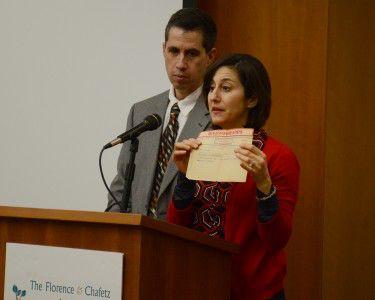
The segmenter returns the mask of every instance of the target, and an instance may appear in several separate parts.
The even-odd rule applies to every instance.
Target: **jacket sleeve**
[[[125,172],[126,166],[130,157],[129,154],[130,145],[130,141],[126,141],[128,142],[123,143],[119,156],[117,164],[117,174],[113,180],[110,186],[111,191],[119,202],[121,202],[123,193],[124,183]],[[133,127],[134,127],[134,123],[133,119],[134,113],[134,104],[130,110],[128,115],[127,122],[126,131]],[[112,198],[108,193],[108,203],[107,207],[111,207],[110,211],[115,212],[120,212],[120,207],[116,204],[113,203],[115,202]],[[129,200],[127,211],[131,211],[131,204]]]
[[[191,205],[183,209],[177,209],[175,205],[173,199],[170,201],[168,210],[167,215],[167,221],[171,223],[183,226],[190,227],[191,227],[192,222],[193,210],[193,206]]]
[[[276,188],[276,195],[278,203],[278,209],[271,219],[263,223],[258,220],[258,233],[268,249],[273,250],[277,250],[285,247],[290,237],[292,229],[292,222],[295,205],[297,201],[297,197],[299,185],[299,165],[296,156],[286,146],[282,146],[277,156],[274,160],[269,162],[269,169],[272,183]]]
[[[172,223],[184,226],[191,227],[193,214],[194,209],[192,203],[194,199],[195,187],[195,181],[187,179],[184,173],[178,172],[177,183],[175,187],[174,192],[172,196],[172,200],[170,202],[167,214],[167,220]]]

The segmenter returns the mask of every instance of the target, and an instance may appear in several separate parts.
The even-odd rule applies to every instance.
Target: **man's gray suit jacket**
[[[135,172],[131,190],[131,194],[128,208],[128,212],[147,215],[155,172],[160,141],[163,127],[162,125],[158,129],[142,133],[139,137],[139,146],[135,161]],[[127,123],[127,130],[137,125],[143,121],[146,116],[155,113],[161,116],[164,122],[165,115],[169,100],[168,101],[169,90],[158,95],[137,103],[133,105],[129,113]],[[209,126],[210,122],[209,113],[204,102],[202,94],[191,111],[178,139],[180,141],[189,138],[196,137]],[[177,169],[171,158],[163,178],[159,193],[159,199],[157,213],[159,219],[165,219],[169,202],[173,193],[177,178]],[[118,200],[121,201],[124,184],[124,177],[125,171],[130,155],[129,156],[130,141],[123,144],[119,157],[117,167],[117,173],[110,187],[111,190]],[[119,205],[114,205],[109,211],[120,211]],[[108,194],[108,206],[112,205],[113,201],[112,197]]]

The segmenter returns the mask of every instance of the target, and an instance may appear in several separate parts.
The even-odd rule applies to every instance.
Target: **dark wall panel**
[[[288,273],[286,285],[288,299],[321,299],[322,253],[322,213],[324,188],[324,142],[326,52],[327,15],[328,9],[327,1],[255,1],[233,0],[231,1],[198,1],[198,6],[211,14],[217,23],[219,31],[218,48],[220,55],[232,52],[244,52],[252,54],[261,59],[269,71],[273,88],[273,108],[267,127],[270,133],[290,146],[298,156],[301,166],[301,177],[300,198],[295,215],[294,230],[288,249]]]
[[[323,289],[324,299],[375,299],[375,174],[375,141],[373,137],[375,129],[375,46],[374,40],[375,32],[375,1],[349,1],[331,0],[329,8],[328,54],[327,82],[326,173],[324,224]]]

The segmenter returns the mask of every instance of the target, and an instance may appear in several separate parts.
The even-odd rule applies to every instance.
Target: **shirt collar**
[[[168,105],[172,106],[174,103],[178,103],[178,105],[180,109],[180,113],[182,113],[186,117],[193,108],[196,102],[200,96],[202,92],[202,85],[186,97],[184,99],[178,100],[175,96],[174,92],[174,88],[172,85],[169,91],[169,98],[170,104]]]

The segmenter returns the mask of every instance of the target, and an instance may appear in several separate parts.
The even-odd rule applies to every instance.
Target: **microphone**
[[[162,121],[161,117],[157,114],[151,114],[146,117],[143,122],[134,127],[127,131],[121,134],[115,139],[108,143],[103,147],[103,149],[107,149],[112,147],[118,144],[123,143],[128,140],[132,139],[138,136],[142,133],[146,131],[151,131],[156,129],[161,125]]]

